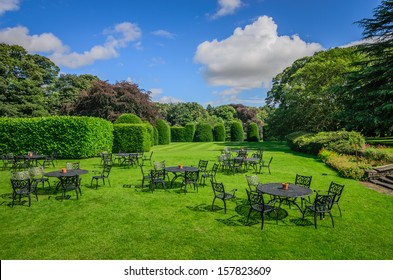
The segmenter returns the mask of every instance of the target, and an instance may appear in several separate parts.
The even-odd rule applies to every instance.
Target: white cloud
[[[153,98],[154,98],[162,94],[163,93],[163,89],[159,88],[151,88],[150,91],[151,92],[150,96]]]
[[[221,41],[216,40],[210,41],[205,41],[198,46],[194,57],[194,61],[204,65],[203,70],[204,76],[209,85],[216,86],[226,86],[230,88],[220,93],[223,96],[236,98],[242,91],[255,88],[269,88],[273,78],[296,60],[305,56],[309,56],[322,49],[322,45],[315,43],[307,43],[300,39],[299,35],[287,36],[278,36],[277,31],[277,26],[271,17],[263,16],[244,28],[236,28],[231,36]]]
[[[165,30],[155,30],[157,31],[152,32],[152,34],[158,36],[163,37],[169,39],[174,39],[176,36],[176,34],[170,32]]]
[[[123,22],[112,28],[104,30],[104,35],[107,35],[105,44],[97,45],[82,53],[70,52],[69,47],[63,44],[60,39],[51,33],[45,33],[38,35],[30,35],[28,29],[22,26],[4,29],[0,30],[0,41],[9,44],[15,44],[20,45],[25,48],[28,52],[35,53],[46,53],[50,59],[60,66],[65,66],[71,68],[76,68],[94,63],[94,61],[108,59],[118,56],[118,49],[127,47],[130,42],[137,42],[133,45],[139,50],[141,47],[138,41],[142,34],[141,31],[137,25],[127,22]]]
[[[168,96],[165,96],[161,98],[157,101],[160,103],[167,103],[169,104],[174,103],[178,103],[183,102],[183,100],[176,98]]]
[[[0,15],[4,14],[5,12],[10,11],[18,10],[19,8],[20,0],[0,0]]]
[[[215,14],[210,17],[213,19],[217,19],[217,18],[231,14],[232,14],[242,6],[243,6],[243,4],[241,0],[218,0],[219,9],[218,10]]]

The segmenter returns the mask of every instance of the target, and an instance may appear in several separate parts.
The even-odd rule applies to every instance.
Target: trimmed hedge
[[[164,145],[169,144],[171,140],[170,137],[171,136],[170,127],[168,123],[164,120],[160,119],[157,121],[157,125],[158,137],[158,144],[160,145]]]
[[[243,128],[241,123],[237,121],[232,121],[230,125],[230,140],[233,142],[243,141],[244,139],[244,133]]]
[[[171,141],[174,142],[186,142],[185,139],[185,128],[181,126],[174,126],[170,128],[171,132]]]
[[[123,123],[134,124],[141,124],[143,123],[141,119],[137,115],[129,113],[127,114],[123,114],[118,117],[114,123],[117,124]]]
[[[254,122],[250,122],[248,125],[247,136],[247,141],[252,142],[259,142],[260,138],[258,125]]]
[[[196,127],[196,129],[194,137],[194,141],[197,142],[212,142],[213,140],[213,130],[210,124],[206,123],[199,123]]]
[[[214,141],[225,141],[226,137],[226,132],[224,124],[220,123],[218,123],[214,126],[213,133],[214,137]]]
[[[195,135],[196,127],[194,123],[187,123],[184,128],[185,132],[184,134],[185,142],[193,142],[194,137]]]
[[[113,147],[112,152],[117,153],[118,151],[135,152],[139,150],[149,151],[151,147],[151,132],[147,124],[114,124],[113,127],[113,136],[114,134]]]
[[[58,151],[58,157],[73,159],[84,158],[96,156],[100,152],[104,150],[111,150],[113,143],[113,124],[103,119],[91,117],[80,117],[62,116],[60,117],[22,118],[0,118],[0,153],[8,153],[12,152],[16,155],[25,154],[29,151],[35,151],[42,154],[50,154],[54,151]]]

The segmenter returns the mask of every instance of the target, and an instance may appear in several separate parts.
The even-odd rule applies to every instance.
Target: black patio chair
[[[109,161],[104,161],[104,164],[102,172],[100,174],[92,176],[91,183],[91,187],[94,179],[96,182],[96,190],[98,187],[98,181],[101,180],[102,180],[104,185],[105,185],[105,178],[108,182],[110,188],[111,186],[109,178],[109,177],[112,167],[112,162],[108,160]]]
[[[188,192],[187,191],[187,185],[192,185],[197,192],[199,192],[198,191],[199,171],[187,171],[186,169],[184,176],[181,187],[182,189],[184,186],[184,193]]]
[[[37,187],[39,183],[42,183],[42,187],[44,190],[45,184],[46,183],[47,183],[49,187],[50,190],[51,188],[49,178],[44,176],[45,171],[43,166],[34,166],[29,168],[29,174],[32,181]]]
[[[144,165],[144,162],[149,162],[150,167],[152,165],[152,161],[153,151],[152,151],[149,156],[144,155],[142,158],[142,163],[140,164]]]
[[[55,167],[55,162],[57,158],[58,153],[56,152],[58,151],[53,151],[51,154],[51,155],[45,157],[44,162],[43,160],[42,166],[44,166],[44,169],[48,164],[48,166],[51,165],[54,167]]]
[[[344,187],[344,185],[340,184],[338,184],[332,181],[329,187],[328,192],[329,195],[334,195],[333,205],[337,205],[338,208],[340,213],[340,217],[342,217],[342,214],[341,209],[339,205],[339,203]]]
[[[333,229],[334,227],[334,220],[331,211],[335,197],[335,195],[334,194],[330,194],[322,195],[318,193],[317,193],[313,203],[312,205],[308,205],[303,211],[302,216],[303,220],[307,212],[312,212],[314,217],[314,225],[316,230],[317,228],[317,217],[319,214],[321,221],[323,217],[324,219],[326,212],[330,216],[332,223]]]
[[[164,190],[166,190],[165,179],[166,174],[165,169],[160,169],[162,170],[150,170],[150,190],[153,192],[157,186],[157,185],[161,185]]]
[[[214,196],[212,204],[212,211],[214,206],[215,201],[217,198],[223,201],[224,205],[224,213],[226,213],[226,201],[229,200],[235,200],[236,204],[237,204],[235,192],[238,190],[236,189],[234,189],[229,192],[226,192],[225,189],[224,184],[221,182],[214,182],[212,179],[211,182],[212,187],[214,195]]]
[[[202,175],[207,173],[207,169],[208,161],[206,160],[199,160],[198,164],[198,168],[201,175],[202,173]]]
[[[309,189],[311,188],[312,176],[308,176],[297,174],[296,175],[295,180],[295,184],[301,186],[305,187]],[[310,196],[309,196],[305,198],[303,196],[301,199],[301,203],[303,208],[303,201],[306,200],[309,202],[311,202]]]
[[[145,171],[143,167],[145,166],[141,165],[140,164],[140,168],[142,175],[142,190],[144,186],[146,180],[150,181],[151,178],[150,171]]]
[[[12,208],[17,197],[18,198],[20,203],[21,201],[22,196],[24,196],[28,197],[28,205],[30,208],[31,204],[31,193],[34,193],[36,197],[37,202],[38,201],[38,197],[35,185],[30,179],[28,171],[22,171],[18,172],[12,172],[11,175],[11,183],[13,191],[12,198]]]
[[[268,162],[266,162],[263,160],[260,161],[259,169],[259,173],[261,173],[262,169],[263,168],[267,168],[269,172],[270,175],[271,173],[271,168],[270,170],[271,163],[273,159],[273,158],[272,156]]]
[[[66,192],[75,190],[77,201],[79,197],[79,194],[82,195],[81,189],[80,188],[81,178],[77,175],[73,176],[63,176],[59,177],[62,190],[62,196],[64,200]]]
[[[219,164],[215,163],[214,162],[212,169],[210,171],[206,172],[205,173],[201,175],[200,179],[204,186],[205,184],[206,186],[206,179],[209,178],[210,178],[210,180],[216,181],[216,174],[219,168]]]
[[[274,212],[275,212],[276,220],[276,225],[278,222],[278,213],[277,208],[273,206],[268,204],[265,204],[263,194],[260,192],[246,189],[248,200],[250,207],[250,208],[247,219],[247,224],[248,222],[252,211],[256,211],[260,213],[262,222],[261,225],[261,230],[263,230],[264,226],[265,217],[265,213]]]

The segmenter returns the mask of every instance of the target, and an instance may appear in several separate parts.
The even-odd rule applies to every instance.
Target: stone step
[[[393,164],[388,164],[388,165],[377,167],[373,169],[376,170],[378,172],[385,172],[393,170]]]
[[[380,186],[382,186],[390,189],[393,190],[393,184],[390,184],[382,181],[378,179],[374,179],[376,180],[371,180],[369,181]]]
[[[387,183],[392,184],[393,186],[393,180],[389,178],[388,177],[388,176],[384,177],[380,177],[379,180],[384,182]]]

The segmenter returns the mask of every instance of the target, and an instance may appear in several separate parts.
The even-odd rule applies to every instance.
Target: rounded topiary
[[[251,122],[248,124],[247,137],[247,141],[252,142],[259,142],[260,138],[259,134],[259,130],[258,126],[255,122]]]
[[[196,129],[194,137],[194,141],[197,142],[212,142],[213,140],[213,131],[211,125],[207,123],[201,123],[196,126]]]
[[[115,122],[115,124],[125,123],[132,124],[141,124],[143,123],[140,117],[136,116],[135,114],[127,113],[128,114],[123,114],[118,117]]]
[[[244,139],[244,133],[243,128],[241,123],[237,121],[233,121],[230,126],[230,140],[234,142],[241,141],[245,140]]]
[[[220,123],[217,123],[214,127],[213,133],[214,137],[214,141],[225,141],[226,137],[226,132],[224,124]]]
[[[158,140],[158,144],[161,145],[165,145],[170,143],[170,127],[168,123],[164,120],[161,119],[157,121]]]

